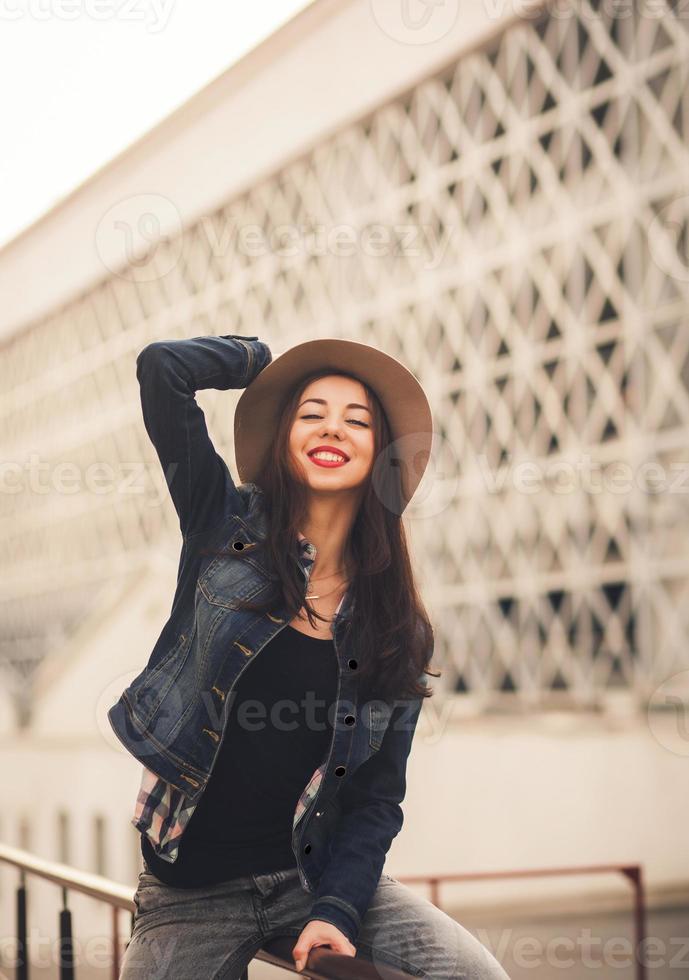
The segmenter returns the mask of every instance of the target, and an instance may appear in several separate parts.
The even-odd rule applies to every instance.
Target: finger
[[[312,939],[299,940],[298,944],[293,948],[292,953],[297,971],[301,971],[305,965],[311,948],[315,946],[321,945],[321,943],[312,938]]]
[[[307,944],[300,942],[293,948],[292,953],[296,969],[301,970],[306,958],[308,954]]]
[[[294,961],[297,971],[301,971],[304,966],[308,956],[308,949],[307,951],[293,952]]]

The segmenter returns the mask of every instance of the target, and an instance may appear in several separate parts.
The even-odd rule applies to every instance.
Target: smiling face
[[[312,381],[301,395],[290,431],[289,452],[305,473],[308,484],[313,490],[342,490],[355,488],[365,481],[372,466],[374,453],[374,438],[373,419],[363,385],[354,379],[339,375],[328,375]],[[317,447],[322,447],[322,451],[313,455]]]

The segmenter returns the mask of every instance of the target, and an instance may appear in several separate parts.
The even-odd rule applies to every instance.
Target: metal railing
[[[68,892],[78,892],[110,905],[112,909],[112,980],[118,980],[120,969],[120,943],[119,914],[123,909],[131,914],[130,935],[133,928],[136,908],[133,900],[135,891],[132,887],[114,883],[105,877],[77,870],[67,865],[38,858],[27,851],[0,843],[0,861],[17,867],[20,873],[20,882],[17,888],[16,905],[17,941],[16,980],[29,980],[29,953],[27,941],[28,912],[26,882],[27,875],[32,875],[61,887],[62,903],[58,918],[59,934],[59,980],[75,980],[74,948],[72,915],[68,905]],[[316,980],[410,980],[409,975],[381,964],[374,964],[364,959],[336,953],[326,947],[315,947],[310,952],[301,975]],[[265,942],[254,958],[297,973],[291,951],[295,944],[295,937],[279,936]],[[248,967],[243,976],[248,977]]]
[[[605,874],[610,873],[621,874],[631,883],[633,891],[633,908],[636,958],[635,969],[636,980],[646,980],[647,976],[646,964],[640,954],[646,934],[646,905],[644,891],[642,866],[638,864],[624,865],[592,865],[531,869],[515,869],[504,871],[452,873],[398,877],[399,881],[408,884],[424,883],[430,886],[430,901],[440,908],[440,884],[473,880],[483,880],[525,877],[558,876],[588,874]]]
[[[120,947],[119,914],[121,910],[130,911],[130,935],[133,928],[136,908],[133,900],[135,888],[115,883],[102,876],[79,871],[67,865],[38,858],[29,852],[0,843],[0,861],[18,868],[21,876],[16,898],[17,949],[16,980],[29,980],[29,961],[27,945],[28,910],[27,905],[26,876],[31,874],[62,888],[62,907],[59,911],[59,980],[75,980],[71,910],[68,906],[68,892],[79,892],[110,905],[112,910],[112,980],[118,980],[120,969]],[[440,885],[454,882],[527,877],[614,873],[622,875],[633,885],[635,948],[638,952],[645,938],[646,914],[642,866],[610,864],[483,872],[450,873],[397,877],[400,882],[406,884],[427,884],[430,888],[430,901],[440,909]],[[404,980],[408,975],[379,964],[375,965],[363,959],[338,954],[326,947],[315,947],[311,951],[301,975],[318,980],[377,980]],[[297,973],[291,953],[295,937],[281,936],[267,941],[255,958]],[[636,964],[636,980],[646,980],[646,963],[637,955]],[[248,968],[244,973],[243,980],[248,979]]]
[[[111,905],[113,946],[112,973],[113,980],[118,980],[120,965],[119,952],[119,912],[123,909],[130,912],[133,920],[135,910],[132,887],[117,884],[102,876],[80,871],[64,864],[41,859],[27,851],[0,843],[0,861],[18,868],[20,872],[20,881],[16,896],[17,947],[16,962],[16,980],[29,980],[29,958],[27,944],[28,917],[26,879],[29,874],[53,883],[62,889],[62,907],[58,916],[59,934],[59,980],[74,980],[75,970],[71,911],[68,906],[68,892],[78,892]]]

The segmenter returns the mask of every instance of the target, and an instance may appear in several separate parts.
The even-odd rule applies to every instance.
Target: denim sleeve
[[[247,387],[253,379],[272,359],[270,348],[256,337],[225,335],[196,337],[188,339],[154,341],[142,349],[136,360],[136,373],[139,384],[144,424],[159,458],[184,538],[209,527],[221,518],[228,502],[232,513],[241,511],[241,499],[225,461],[216,451],[207,430],[205,416],[195,398],[196,390],[211,388],[224,390]]]
[[[403,825],[403,813],[400,805],[406,793],[406,766],[423,700],[419,698],[396,702],[379,750],[359,767],[341,789],[339,796],[343,809],[333,835],[330,857],[316,888],[314,903],[306,921],[318,919],[333,923],[354,944],[367,910],[376,891],[389,847]]]

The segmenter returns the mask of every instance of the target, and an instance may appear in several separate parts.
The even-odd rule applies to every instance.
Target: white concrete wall
[[[90,614],[62,649],[44,661],[36,674],[36,698],[32,705],[32,734],[37,738],[72,736],[101,737],[119,744],[105,716],[106,708],[114,703],[122,690],[144,667],[169,614],[176,583],[176,561],[169,556],[151,554],[149,566],[142,566],[121,582],[115,582],[101,593]]]

